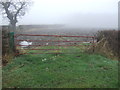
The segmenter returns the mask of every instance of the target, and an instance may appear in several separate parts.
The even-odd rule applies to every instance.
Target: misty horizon
[[[45,0],[40,0],[42,1],[37,0],[33,0],[34,3],[27,12],[26,15],[19,19],[17,25],[52,25],[57,24],[64,25],[65,28],[90,28],[90,29],[94,28],[113,29],[117,29],[118,27],[118,0],[93,0],[87,1],[89,0],[84,1],[76,0],[65,0],[67,1],[61,0],[49,0],[51,1]],[[9,24],[7,19],[0,17],[1,18],[0,21],[1,22],[0,25],[7,25]]]

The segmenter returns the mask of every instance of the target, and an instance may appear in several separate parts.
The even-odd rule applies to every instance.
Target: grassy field
[[[8,87],[31,88],[117,88],[118,86],[118,61],[112,60],[109,59],[100,55],[94,54],[89,54],[82,52],[78,53],[80,54],[58,54],[60,55],[53,54],[49,54],[29,55],[22,55],[18,57],[17,57],[11,62],[7,65],[8,66],[3,67],[3,88]],[[74,49],[70,48],[72,49],[67,49],[69,50],[65,52],[75,52],[78,50],[79,52],[78,48]]]

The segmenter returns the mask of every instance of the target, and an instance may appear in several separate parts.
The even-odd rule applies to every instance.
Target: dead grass
[[[119,44],[118,37],[119,31],[111,30],[107,30],[105,31],[99,31],[97,34],[97,43],[95,45],[94,50],[95,48],[95,53],[98,53],[112,59],[117,60],[118,60],[119,54],[118,55],[119,50],[118,46],[119,48]],[[93,50],[93,47],[92,48]]]
[[[4,66],[9,62],[11,62],[14,56],[12,55],[14,54],[4,54],[6,55],[2,56],[2,65]]]

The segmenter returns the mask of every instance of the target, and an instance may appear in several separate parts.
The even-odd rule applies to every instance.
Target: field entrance
[[[76,36],[46,35],[34,35],[22,34],[19,34],[15,35],[15,41],[16,47],[19,51],[20,52],[15,54],[22,54],[12,60],[7,66],[3,67],[3,88],[13,88],[11,87],[20,88],[109,88],[118,88],[118,61],[109,59],[105,57],[98,54],[89,54],[85,52],[84,53],[84,48],[88,48],[92,46],[94,46],[94,37],[90,36]],[[28,42],[23,44],[22,42]],[[26,44],[28,43],[29,45]]]
[[[93,46],[94,48],[95,38],[94,36],[75,36],[71,35],[73,36],[67,35],[43,35],[27,34],[16,34],[15,37],[15,42],[14,40],[16,48],[18,51],[19,49],[19,53],[17,51],[16,54],[73,54],[74,54],[82,52],[85,47],[89,48],[89,46]]]

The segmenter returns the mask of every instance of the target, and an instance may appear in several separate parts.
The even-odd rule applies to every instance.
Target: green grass
[[[3,67],[3,87],[10,87],[31,88],[117,88],[118,86],[118,61],[116,61],[108,59],[107,58],[100,55],[94,54],[89,54],[82,52],[78,54],[59,54],[61,55],[50,54],[30,55],[21,55],[20,57],[16,57],[13,61],[8,64],[7,66]],[[74,49],[72,48],[65,52],[74,52],[78,50],[79,52],[78,48]]]

